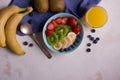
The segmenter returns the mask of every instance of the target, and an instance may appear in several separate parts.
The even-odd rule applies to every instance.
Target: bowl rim
[[[62,54],[70,53],[74,51],[78,48],[81,43],[83,39],[84,33],[83,26],[80,20],[81,19],[79,19],[75,16],[69,13],[58,13],[54,15],[49,18],[45,23],[42,31],[42,35],[43,41],[47,47],[47,48],[53,52],[57,53]],[[81,31],[83,33],[79,33],[81,34],[81,38],[78,45],[74,48],[73,49],[68,51],[62,52],[59,51],[54,49],[53,47],[49,45],[46,38],[46,33],[45,35],[46,28],[49,22],[50,24],[51,20],[56,19],[58,17],[64,17],[65,16],[72,17],[76,18],[79,23],[80,23]]]

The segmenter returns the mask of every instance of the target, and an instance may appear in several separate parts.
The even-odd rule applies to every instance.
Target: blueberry
[[[95,29],[91,29],[91,32],[94,33],[97,31]]]
[[[28,43],[29,42],[25,41],[24,40],[23,45],[27,46],[25,45],[28,45]]]
[[[71,45],[72,48],[76,48],[75,47],[74,43],[73,45]]]
[[[81,39],[77,37],[76,42],[79,42],[80,40]]]
[[[93,43],[96,44],[97,44],[97,40],[94,40]]]
[[[66,48],[64,50],[65,52],[69,50],[70,49]]]
[[[93,41],[94,39],[94,37],[91,37],[90,40]]]
[[[80,32],[77,36],[80,37],[81,37],[81,36]]]
[[[64,52],[64,49],[60,49],[60,52]]]
[[[32,17],[33,15],[33,13],[29,13],[29,16]]]
[[[33,47],[33,44],[31,43],[30,42],[29,47]]]
[[[32,22],[31,18],[29,21],[28,19],[28,23],[31,24]]]
[[[89,35],[86,37],[90,38],[93,36]]]
[[[79,44],[78,43],[76,40],[74,43],[75,46]]]
[[[90,47],[91,45],[91,43],[87,43],[87,46]]]
[[[78,36],[77,34],[77,38],[81,38],[81,37],[80,33]]]
[[[91,52],[91,49],[89,48],[86,49],[87,52]]]
[[[68,50],[72,50],[72,47],[69,47]]]
[[[96,37],[97,42],[99,40],[101,39],[98,37]]]

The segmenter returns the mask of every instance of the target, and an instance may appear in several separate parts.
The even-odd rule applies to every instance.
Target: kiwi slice
[[[49,44],[53,46],[58,43],[58,37],[54,31],[50,36],[47,37],[47,40]]]
[[[63,33],[64,38],[65,37],[69,31],[68,27],[66,26],[68,25],[59,25],[57,29],[56,28],[56,32],[60,32]]]
[[[62,32],[55,32],[57,36],[58,40],[59,43],[64,37]]]
[[[68,32],[71,32],[72,30],[71,26],[65,26],[68,28]]]

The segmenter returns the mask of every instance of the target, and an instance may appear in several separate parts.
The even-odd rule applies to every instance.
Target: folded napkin
[[[93,6],[98,4],[101,0],[64,0],[65,2],[65,8],[63,12],[65,13],[69,13],[74,15],[79,18],[81,18],[89,8]],[[33,13],[32,11],[33,16],[28,15],[24,17],[19,26],[24,23],[29,22],[31,22],[31,25],[34,33],[42,31],[43,27],[45,23],[52,15],[56,14],[58,13],[54,13],[49,10],[48,12],[43,13],[39,13],[34,10]],[[19,6],[22,7],[33,6],[33,0],[12,0],[10,4],[10,5],[14,4]],[[22,35],[23,35],[20,31],[18,26],[17,34]]]
[[[0,0],[0,10],[7,6],[8,6],[8,4],[12,1],[10,0]]]

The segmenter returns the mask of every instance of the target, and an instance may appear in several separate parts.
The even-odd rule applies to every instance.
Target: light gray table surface
[[[84,28],[84,38],[82,42],[82,43],[77,50],[70,54],[63,55],[52,53],[53,57],[52,59],[48,60],[34,42],[29,36],[26,36],[22,37],[17,35],[17,38],[19,42],[24,49],[26,53],[24,56],[17,56],[12,53],[6,48],[0,48],[0,80],[120,80],[120,11],[119,7],[120,3],[120,0],[102,0],[100,4],[99,5],[104,7],[107,10],[108,14],[108,21],[104,26],[103,28],[97,29],[96,33],[91,35],[100,37],[100,41],[96,45],[92,45],[91,47],[92,51],[89,53],[86,52],[86,45],[89,41],[87,37],[86,36],[91,33],[89,28],[85,27]],[[4,7],[8,4],[10,0],[0,0],[0,8]],[[23,41],[27,41],[34,44],[34,47],[23,46],[22,43]]]

